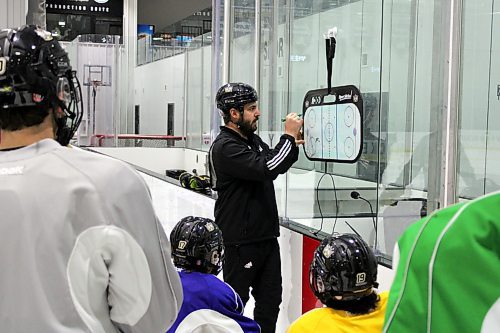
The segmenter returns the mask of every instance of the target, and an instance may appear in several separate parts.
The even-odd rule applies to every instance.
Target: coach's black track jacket
[[[277,145],[272,150],[258,135],[251,135],[247,141],[232,129],[222,126],[221,131],[211,147],[209,155],[210,171],[214,188],[219,193],[215,205],[215,221],[222,231],[225,245],[252,243],[279,237],[279,222],[273,182],[279,174],[283,174],[298,160],[298,148],[293,137],[286,134],[282,135]]]

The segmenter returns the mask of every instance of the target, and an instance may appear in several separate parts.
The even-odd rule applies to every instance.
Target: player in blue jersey
[[[179,274],[182,283],[184,298],[180,312],[175,322],[167,332],[172,333],[194,332],[201,333],[260,333],[260,326],[253,320],[242,315],[244,306],[238,294],[227,284],[215,276],[222,270],[224,258],[224,249],[222,233],[216,224],[211,219],[189,216],[179,221],[172,231],[170,236],[174,265],[180,270]]]

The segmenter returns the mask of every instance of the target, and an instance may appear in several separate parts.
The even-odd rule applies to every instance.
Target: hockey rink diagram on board
[[[308,157],[318,159],[324,159],[347,160],[353,159],[354,155],[359,151],[361,142],[359,135],[359,130],[355,125],[360,123],[359,116],[359,111],[356,105],[352,103],[346,103],[344,104],[320,105],[310,107],[306,110],[304,118],[305,128],[304,138],[306,139],[305,151]]]

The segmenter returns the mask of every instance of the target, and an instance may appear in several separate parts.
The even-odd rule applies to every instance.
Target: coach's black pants
[[[277,239],[272,239],[267,241],[235,246],[226,246],[225,250],[224,279],[240,296],[244,304],[249,300],[249,288],[252,287],[252,295],[255,300],[254,319],[261,327],[261,333],[275,333],[277,319],[282,298],[282,287],[281,266],[279,249],[279,245]]]

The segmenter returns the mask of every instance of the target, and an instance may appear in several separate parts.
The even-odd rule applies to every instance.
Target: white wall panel
[[[22,25],[26,23],[26,18],[27,0],[0,0],[0,29],[17,27]]]
[[[175,108],[174,125],[174,135],[180,136],[184,134],[184,76],[185,54],[181,54],[135,68],[135,104],[140,106],[140,134],[166,134],[167,114],[167,107],[168,103],[173,103]]]

